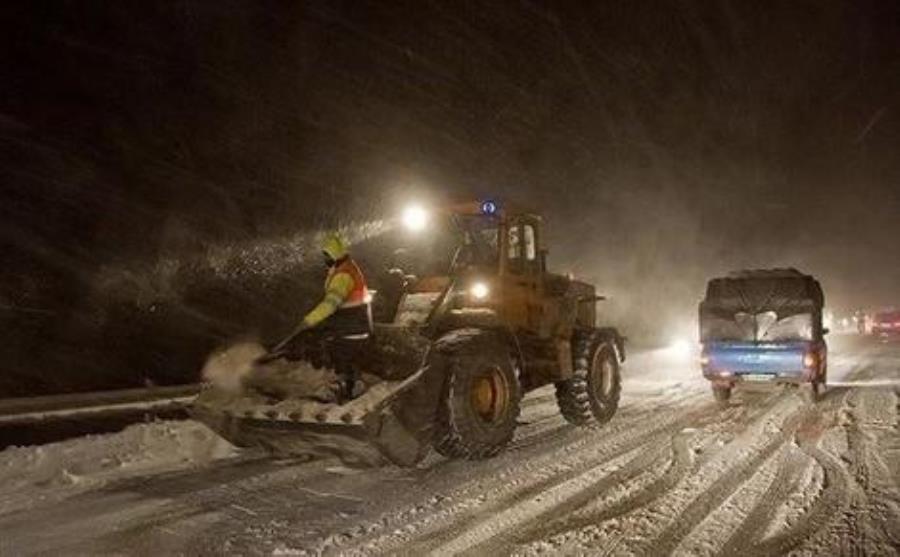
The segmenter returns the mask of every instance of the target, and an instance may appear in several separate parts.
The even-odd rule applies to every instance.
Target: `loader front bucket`
[[[402,466],[414,466],[427,454],[428,444],[404,427],[392,408],[392,403],[419,378],[421,371],[402,381],[383,381],[372,386],[358,398],[344,404],[319,402],[305,399],[273,401],[261,395],[249,393],[232,394],[210,385],[201,392],[190,408],[192,416],[238,447],[259,447],[278,455],[293,456],[337,457],[347,464],[369,466],[377,466],[389,462]]]

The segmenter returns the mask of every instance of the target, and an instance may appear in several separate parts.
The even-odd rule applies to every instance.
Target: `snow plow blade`
[[[372,386],[359,397],[343,404],[292,399],[273,401],[255,393],[231,393],[211,385],[207,386],[193,403],[190,410],[193,417],[236,446],[262,448],[280,456],[299,456],[338,457],[347,464],[359,466],[379,466],[388,462],[401,466],[415,466],[424,456],[429,447],[402,424],[392,406],[423,374],[423,369],[401,381],[384,381]]]

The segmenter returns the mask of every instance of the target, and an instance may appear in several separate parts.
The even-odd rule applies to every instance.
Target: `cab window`
[[[515,273],[521,273],[535,265],[538,259],[538,253],[536,231],[534,225],[530,224],[517,224],[512,226],[508,230],[508,249],[507,253],[510,270]]]
[[[524,253],[526,261],[534,261],[537,256],[536,240],[534,227],[530,224],[527,224],[523,227],[524,231]]]
[[[511,260],[517,260],[521,258],[522,252],[522,248],[520,240],[520,230],[518,226],[511,226],[508,231],[508,258]]]

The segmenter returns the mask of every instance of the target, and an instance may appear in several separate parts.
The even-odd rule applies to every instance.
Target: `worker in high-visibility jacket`
[[[355,364],[356,355],[371,333],[372,323],[370,303],[371,298],[363,273],[350,255],[346,244],[340,236],[332,235],[326,238],[322,249],[326,264],[329,270],[325,281],[325,296],[304,318],[299,329],[324,338],[340,384],[340,395],[343,400],[353,398],[358,376]]]

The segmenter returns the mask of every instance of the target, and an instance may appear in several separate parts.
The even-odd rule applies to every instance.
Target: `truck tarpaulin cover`
[[[700,304],[699,319],[701,340],[769,341],[810,340],[821,331],[821,317],[824,298],[820,284],[813,278],[793,269],[737,271],[726,277],[709,280],[705,299]]]

